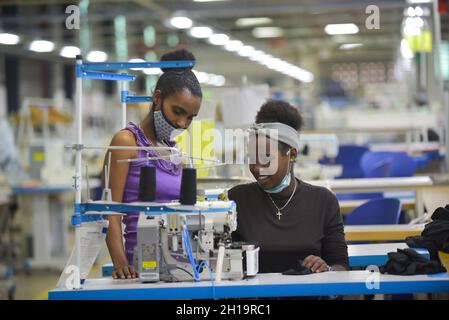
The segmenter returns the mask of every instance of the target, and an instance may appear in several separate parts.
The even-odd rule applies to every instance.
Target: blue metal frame
[[[150,96],[135,96],[134,93],[126,90],[122,90],[121,93],[121,102],[124,103],[133,103],[148,102],[152,102],[152,97]]]
[[[120,62],[98,63],[88,63],[88,62],[76,65],[76,77],[100,80],[127,81],[134,81],[137,76],[128,74],[119,74],[104,72],[105,70],[109,71],[120,70],[147,68],[186,68],[193,67],[197,61],[191,60],[185,61],[174,61],[152,62]],[[144,101],[133,101],[136,102],[146,102]]]
[[[235,207],[235,202],[231,201],[231,205],[226,208],[211,208],[203,210],[197,210],[176,209],[163,205],[132,205],[123,203],[115,204],[85,203],[74,204],[75,215],[73,215],[71,219],[72,225],[78,225],[83,222],[87,222],[100,220],[107,216],[107,212],[118,212],[122,213],[139,212],[149,215],[174,214],[197,213],[215,213],[222,212],[226,210],[233,210]],[[89,212],[105,212],[105,215],[97,214],[89,214]]]

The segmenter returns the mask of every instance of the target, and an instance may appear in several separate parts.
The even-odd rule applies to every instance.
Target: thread
[[[155,201],[156,197],[156,168],[153,166],[142,166],[140,169],[139,193],[139,200],[149,202]]]
[[[182,172],[181,184],[180,195],[180,203],[186,205],[193,205],[196,203],[197,193],[196,172],[196,168],[184,168]]]

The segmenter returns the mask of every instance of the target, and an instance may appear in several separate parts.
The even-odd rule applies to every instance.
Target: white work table
[[[449,292],[449,275],[445,273],[430,275],[401,276],[376,273],[371,273],[367,271],[352,271],[338,272],[329,272],[307,275],[298,275],[286,276],[279,274],[259,274],[254,278],[242,280],[229,280],[213,283],[209,281],[168,283],[163,282],[142,284],[137,280],[116,280],[109,278],[87,279],[81,290],[63,289],[56,289],[49,292],[48,299],[53,300],[110,300],[179,299],[210,299],[233,298],[268,297],[309,296],[334,295],[384,294]]]
[[[348,251],[349,263],[351,267],[362,267],[372,265],[380,266],[385,264],[388,259],[388,253],[393,252],[397,252],[397,249],[404,249],[409,248],[407,244],[402,242],[403,243],[384,243],[364,244],[360,244],[348,245]],[[429,259],[430,257],[428,250],[423,248],[412,248],[425,258]]]
[[[424,212],[423,196],[422,193],[424,188],[434,185],[431,178],[427,176],[414,176],[412,177],[403,177],[381,178],[348,179],[318,180],[305,181],[311,184],[325,187],[336,193],[346,193],[369,192],[380,192],[398,190],[413,190],[415,193],[415,204],[417,216],[422,216]]]
[[[388,252],[397,252],[397,249],[404,249],[408,248],[407,244],[402,242],[403,243],[386,243],[364,244],[358,244],[348,245],[348,254],[350,267],[365,267],[371,265],[375,265],[380,266],[385,264],[388,259]],[[111,277],[114,269],[112,262],[102,265],[102,277]],[[430,255],[427,249],[419,248],[415,248],[416,251],[425,258],[429,259]]]

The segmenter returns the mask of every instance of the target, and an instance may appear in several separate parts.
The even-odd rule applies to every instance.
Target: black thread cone
[[[180,195],[180,203],[186,205],[193,205],[196,203],[197,193],[196,172],[196,168],[184,168],[182,172],[181,186]]]
[[[140,168],[139,196],[139,201],[153,202],[156,198],[156,168],[153,166],[144,166]]]

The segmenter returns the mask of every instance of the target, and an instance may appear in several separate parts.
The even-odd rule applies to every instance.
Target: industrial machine
[[[236,230],[237,218],[234,201],[203,201],[194,206],[179,206],[179,208],[188,209],[181,212],[157,215],[140,214],[137,227],[137,245],[134,251],[134,265],[142,282],[175,281],[238,279],[256,275],[258,271],[258,249],[255,245],[243,243],[232,243],[231,238],[231,233]]]

